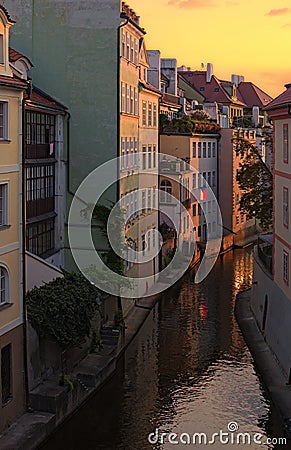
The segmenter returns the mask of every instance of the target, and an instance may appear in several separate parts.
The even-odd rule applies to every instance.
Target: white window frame
[[[9,226],[10,222],[10,213],[9,204],[10,206],[9,197],[10,190],[9,187],[9,181],[3,180],[0,181],[0,186],[4,186],[4,196],[5,194],[4,201],[4,218],[2,223],[0,223],[0,230],[2,226],[3,227]]]
[[[10,276],[8,268],[5,265],[1,264],[0,265],[0,306],[2,306],[6,304],[11,302],[10,287]],[[2,277],[3,277],[5,281],[4,292],[4,301],[2,301]]]
[[[3,133],[1,136],[1,126],[0,129],[0,141],[10,140],[9,139],[9,102],[0,98],[0,105],[3,105]]]

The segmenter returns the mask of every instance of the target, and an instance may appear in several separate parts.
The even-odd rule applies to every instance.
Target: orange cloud
[[[289,13],[291,10],[290,8],[282,8],[280,9],[273,9],[269,11],[269,12],[265,14],[269,16],[274,16],[283,15]]]
[[[199,8],[212,7],[216,7],[212,0],[169,0],[168,3],[169,6],[174,6],[180,8]]]

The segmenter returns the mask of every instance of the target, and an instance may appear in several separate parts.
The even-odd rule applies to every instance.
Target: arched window
[[[167,194],[173,195],[172,194],[172,185],[170,181],[166,180],[162,180],[160,184],[160,190],[162,191],[160,194],[160,201],[163,202],[171,203],[171,199]]]
[[[9,300],[9,276],[8,272],[6,268],[2,266],[0,266],[0,305],[7,303]]]

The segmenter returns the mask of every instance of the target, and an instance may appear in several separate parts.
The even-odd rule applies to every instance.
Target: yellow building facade
[[[9,426],[24,410],[24,383],[23,356],[22,273],[22,246],[21,179],[22,119],[22,101],[26,84],[18,70],[9,64],[9,48],[8,35],[9,29],[13,22],[5,8],[0,6],[0,351],[1,355],[0,388],[1,401],[0,408],[0,432]]]

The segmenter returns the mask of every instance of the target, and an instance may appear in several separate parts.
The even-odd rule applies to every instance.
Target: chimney
[[[161,72],[160,51],[158,50],[148,50],[147,53],[150,67],[149,67],[147,71],[148,75],[148,79],[149,83],[150,83],[158,89],[161,90]]]
[[[211,63],[207,63],[206,81],[208,83],[212,82],[211,81],[211,80],[213,73],[213,64]]]
[[[169,82],[168,93],[177,96],[177,91],[178,87],[177,82],[177,60],[173,58],[161,58],[161,70],[164,75],[168,78]]]
[[[241,75],[232,74],[231,76],[231,80],[232,84],[236,86],[237,88],[241,82],[244,82],[244,77],[245,76]]]

